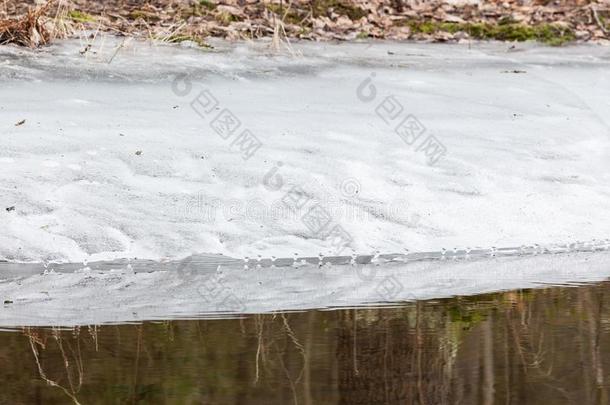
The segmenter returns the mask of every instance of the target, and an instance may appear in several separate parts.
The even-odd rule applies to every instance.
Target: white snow
[[[0,47],[0,257],[10,261],[38,261],[78,262],[126,257],[151,258],[182,257],[192,253],[221,253],[231,257],[335,254],[332,239],[314,235],[300,219],[315,203],[311,202],[292,213],[281,202],[294,184],[316,199],[353,239],[349,247],[361,253],[412,251],[471,246],[518,246],[525,243],[552,243],[608,238],[610,226],[610,98],[610,48],[589,46],[555,49],[520,44],[513,50],[502,44],[430,45],[385,43],[339,44],[295,44],[295,54],[274,55],[265,43],[231,45],[220,41],[213,52],[128,42],[108,64],[119,42],[109,37],[92,48],[98,53],[81,55],[82,43],[67,41],[41,51]],[[407,113],[415,116],[428,130],[446,147],[447,153],[434,165],[429,165],[423,153],[406,144],[375,112],[380,101],[393,94]],[[213,116],[200,117],[189,105],[202,89],[208,89],[220,103],[214,114],[227,107],[264,145],[246,161],[236,146],[213,131],[209,124]],[[187,74],[193,85],[189,95],[179,96],[172,91],[172,79],[178,71]],[[377,95],[371,103],[357,98],[357,87],[373,73]],[[278,191],[264,185],[264,178],[278,163],[283,185]]]

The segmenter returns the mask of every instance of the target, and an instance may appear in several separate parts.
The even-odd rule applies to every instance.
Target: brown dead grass
[[[46,5],[41,8],[50,11],[31,10],[37,0],[0,0],[0,44],[9,42],[27,46],[43,45],[55,37],[80,37],[85,32],[110,32],[116,35],[174,42],[190,41],[207,48],[206,38],[219,37],[231,40],[248,40],[270,36],[276,49],[279,39],[338,40],[358,40],[372,38],[395,40],[453,41],[486,40],[492,39],[508,41],[536,40],[557,45],[572,41],[593,41],[610,42],[610,0],[492,0],[480,2],[437,0],[176,0],[53,0],[49,3],[58,3],[57,9]]]
[[[0,19],[0,45],[9,44],[14,44],[33,48],[47,44],[56,36],[57,32],[51,19],[47,18],[47,14],[51,8],[55,4],[55,0],[52,0],[39,7],[34,9],[29,9],[26,14],[18,18]]]

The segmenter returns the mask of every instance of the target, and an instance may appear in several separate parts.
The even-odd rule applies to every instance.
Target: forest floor
[[[0,4],[0,43],[14,42],[30,46],[46,43],[52,36],[72,37],[83,30],[104,31],[132,37],[141,37],[172,42],[192,41],[206,47],[208,37],[219,37],[232,40],[270,37],[277,41],[293,39],[326,40],[352,40],[372,38],[395,40],[418,40],[439,42],[490,39],[506,41],[535,40],[552,46],[573,42],[608,42],[610,35],[610,0],[561,0],[551,1],[533,0],[479,1],[475,0],[431,1],[383,0],[297,0],[293,1],[213,0],[155,0],[139,1],[111,0],[102,2],[90,0],[52,0],[49,4],[39,0],[3,0]],[[45,7],[40,14],[43,21],[38,25],[24,24],[17,26],[31,35],[28,41],[17,41],[14,35],[7,35],[13,23],[37,7]],[[36,33],[47,29],[55,34]]]

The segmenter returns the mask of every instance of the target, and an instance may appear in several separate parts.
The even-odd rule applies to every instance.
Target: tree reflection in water
[[[558,287],[409,303],[391,308],[368,308],[255,315],[239,319],[179,320],[122,325],[89,326],[66,329],[52,328],[24,328],[17,331],[0,332],[0,403],[56,404],[135,403],[306,404],[497,404],[558,403],[608,404],[609,334],[610,314],[603,296],[610,291],[610,282],[600,284],[575,287]]]

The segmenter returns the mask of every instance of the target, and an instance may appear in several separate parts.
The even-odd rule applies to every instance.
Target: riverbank
[[[565,0],[551,2],[533,1],[430,1],[422,2],[397,0],[389,1],[332,0],[294,1],[268,1],[240,3],[233,1],[194,0],[178,2],[167,0],[148,1],[143,4],[115,0],[102,2],[88,0],[52,1],[45,7],[41,25],[59,37],[78,37],[83,30],[111,33],[128,37],[143,38],[174,42],[189,41],[208,48],[210,38],[249,40],[272,37],[278,48],[292,39],[325,40],[360,40],[369,39],[412,40],[442,42],[460,42],[472,40],[535,41],[551,45],[559,45],[575,42],[607,43],[610,36],[610,2],[606,0],[589,1]],[[0,9],[0,19],[20,19],[38,2],[9,0]],[[25,31],[34,36],[29,44],[45,43],[44,35],[32,34],[31,23]]]

